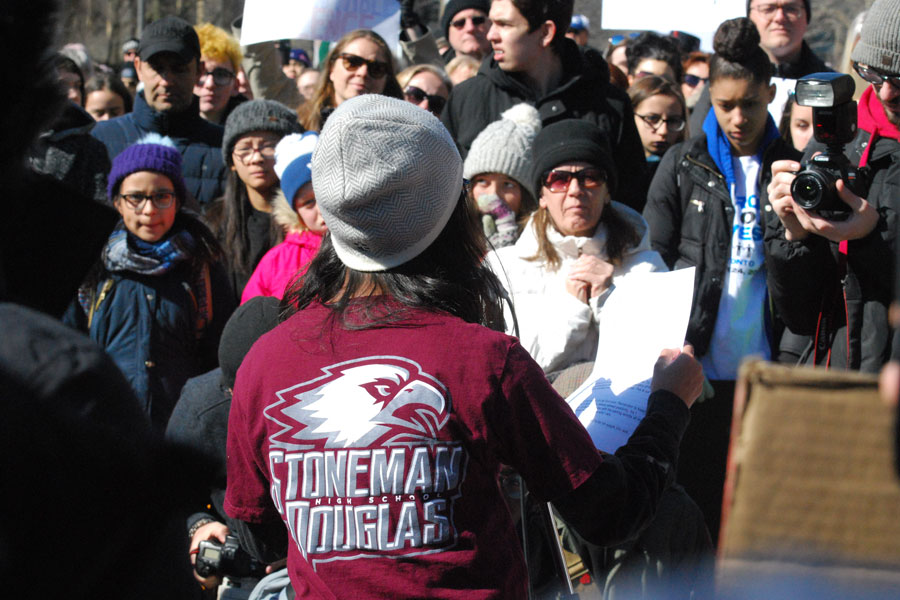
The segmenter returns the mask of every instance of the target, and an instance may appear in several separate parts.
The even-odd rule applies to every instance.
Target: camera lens
[[[823,194],[828,185],[821,174],[814,171],[808,170],[799,174],[792,183],[791,188],[791,193],[794,200],[803,208],[807,210],[815,210],[821,203],[823,198]]]

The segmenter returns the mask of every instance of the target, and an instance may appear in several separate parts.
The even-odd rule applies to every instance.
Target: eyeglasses
[[[123,199],[131,208],[137,212],[143,210],[145,200],[150,200],[157,209],[167,209],[172,205],[176,197],[174,191],[160,191],[149,194],[137,193],[131,193],[119,194],[119,197]]]
[[[702,78],[696,75],[690,74],[685,74],[683,77],[683,82],[691,87],[695,87],[701,83],[706,84],[709,80],[709,78]]]
[[[236,76],[233,72],[223,68],[219,67],[210,72],[207,72],[200,75],[199,81],[200,85],[205,85],[206,82],[209,76],[212,76],[213,82],[217,86],[225,86],[232,82]]]
[[[487,17],[479,15],[480,16],[471,16],[454,20],[450,24],[456,29],[462,29],[465,25],[467,21],[471,21],[472,25],[476,27],[479,27],[485,24],[487,20]]]
[[[664,123],[665,123],[670,131],[680,132],[685,128],[686,122],[683,117],[675,117],[663,118],[661,114],[652,114],[642,115],[636,114],[636,116],[643,120],[654,132]]]
[[[854,62],[853,67],[862,79],[872,84],[878,88],[885,82],[887,82],[896,89],[900,90],[900,75],[896,74],[890,74],[870,66]]]
[[[446,103],[446,99],[441,96],[437,95],[428,94],[423,90],[417,87],[409,85],[404,90],[405,100],[418,104],[427,99],[429,110],[434,113],[440,113]]]
[[[772,3],[770,4],[761,4],[751,8],[751,10],[756,10],[759,14],[768,19],[773,19],[780,8],[786,17],[791,20],[797,20],[805,14],[803,4],[784,4]]]
[[[263,144],[258,147],[244,146],[235,147],[232,154],[246,164],[255,152],[257,152],[265,159],[274,159],[275,155],[276,144]]]
[[[389,66],[387,63],[380,61],[371,61],[356,55],[348,53],[341,53],[339,57],[345,70],[354,72],[365,65],[367,68],[368,75],[375,79],[381,79],[387,74]]]
[[[589,189],[596,188],[606,181],[606,175],[604,171],[598,168],[588,167],[575,172],[552,170],[544,174],[542,178],[545,186],[552,192],[558,193],[567,191],[572,179],[576,179],[581,188]]]

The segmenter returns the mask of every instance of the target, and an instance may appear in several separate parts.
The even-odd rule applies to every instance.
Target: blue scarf
[[[702,128],[707,138],[708,151],[719,171],[725,178],[729,193],[732,193],[735,180],[733,165],[731,144],[719,125],[715,113],[715,108],[710,108]],[[768,114],[764,136],[756,154],[757,158],[762,162],[762,156],[765,150],[779,134],[777,127],[772,116]]]
[[[120,222],[111,235],[102,255],[103,264],[109,272],[129,271],[143,275],[160,275],[170,271],[176,264],[192,259],[196,246],[196,242],[191,234],[185,229],[173,232],[166,238],[154,243],[144,242],[125,229],[124,222]]]

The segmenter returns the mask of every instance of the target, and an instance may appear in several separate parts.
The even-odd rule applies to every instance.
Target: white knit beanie
[[[274,169],[281,183],[281,188],[289,204],[293,205],[295,195],[303,185],[311,180],[310,162],[319,136],[314,132],[307,132],[302,134],[291,134],[286,136],[279,141],[275,150],[275,160]]]
[[[532,163],[532,146],[534,139],[541,127],[541,121],[537,109],[527,103],[520,103],[503,112],[500,119],[488,125],[474,140],[464,163],[464,178],[469,179],[484,173],[501,173],[517,181],[532,197],[536,197],[531,179]]]
[[[860,39],[853,51],[851,56],[852,60],[894,74],[900,73],[900,0],[877,0],[866,13],[860,35]]]
[[[409,261],[427,249],[443,230],[458,203],[463,183],[462,162],[453,139],[437,118],[412,103],[376,94],[366,94],[344,101],[328,119],[322,131],[312,159],[313,188],[337,255],[347,267],[364,272],[387,270]]]

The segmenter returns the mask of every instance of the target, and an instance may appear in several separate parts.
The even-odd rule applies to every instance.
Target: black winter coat
[[[708,351],[715,324],[731,253],[732,231],[734,220],[734,206],[724,177],[719,171],[707,149],[707,137],[702,134],[670,148],[664,156],[651,184],[643,214],[650,227],[651,244],[671,269],[696,267],[694,294],[686,339],[694,346],[698,358]],[[766,187],[771,178],[771,164],[778,159],[799,159],[800,153],[790,147],[780,138],[776,138],[764,152],[758,183],[761,210],[765,220],[776,217],[769,208]]]
[[[566,39],[561,58],[564,70],[562,84],[541,98],[514,73],[504,72],[492,58],[485,60],[476,76],[454,87],[441,117],[442,121],[456,141],[464,158],[473,141],[486,126],[500,118],[501,113],[516,104],[526,102],[537,107],[544,126],[565,119],[581,119],[589,121],[604,129],[610,139],[613,155],[618,171],[618,188],[615,199],[640,212],[645,202],[648,182],[643,176],[645,159],[642,145],[634,121],[630,100],[625,92],[610,84],[608,65],[599,53],[592,51],[582,53],[574,42]]]
[[[224,193],[224,183],[227,172],[221,149],[224,129],[199,117],[199,99],[195,96],[190,107],[182,113],[168,114],[155,111],[147,104],[141,92],[135,96],[134,112],[103,122],[98,122],[91,134],[105,144],[111,161],[124,149],[138,141],[150,132],[170,137],[175,143],[182,155],[184,180],[188,191],[204,210],[207,204]]]
[[[866,200],[877,209],[881,217],[875,229],[865,238],[849,241],[844,282],[840,281],[838,244],[812,234],[799,243],[785,240],[783,227],[777,218],[767,221],[766,242],[767,280],[771,297],[786,325],[795,333],[813,336],[814,342],[800,359],[809,364],[828,364],[836,368],[856,369],[876,373],[891,356],[891,329],[888,319],[888,307],[892,298],[895,262],[897,215],[900,204],[900,140],[879,138],[870,152],[869,161],[873,176]],[[871,135],[861,129],[847,151],[850,162],[857,164]],[[821,329],[819,325],[820,311],[823,317]]]

